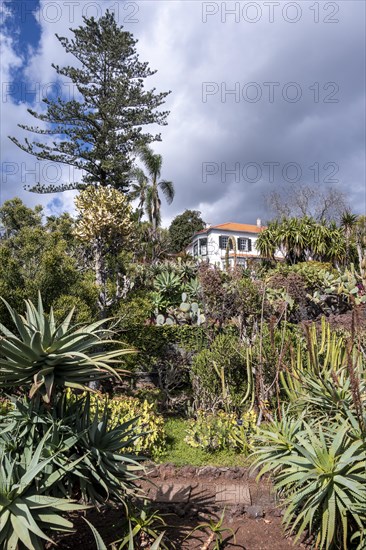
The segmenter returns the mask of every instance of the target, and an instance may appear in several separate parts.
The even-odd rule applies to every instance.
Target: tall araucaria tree
[[[158,110],[170,92],[156,93],[155,89],[144,90],[144,80],[156,72],[151,70],[146,62],[140,62],[135,48],[137,41],[133,35],[117,25],[114,15],[108,11],[100,19],[84,18],[84,25],[71,30],[75,36],[71,39],[55,35],[66,51],[74,56],[76,62],[74,66],[61,67],[52,65],[59,76],[67,78],[78,92],[78,97],[65,100],[61,98],[43,100],[46,106],[45,113],[38,113],[29,108],[28,112],[46,125],[42,128],[18,124],[22,129],[41,135],[54,136],[53,140],[19,142],[17,138],[8,136],[20,148],[41,160],[47,160],[73,166],[84,171],[80,181],[58,186],[44,186],[40,182],[31,190],[39,192],[56,192],[88,185],[111,186],[122,191],[127,191],[133,162],[133,151],[137,144],[146,144],[160,140],[160,134],[153,135],[143,131],[147,124],[165,125],[169,112]]]

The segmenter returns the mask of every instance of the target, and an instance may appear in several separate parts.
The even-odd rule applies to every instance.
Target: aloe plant
[[[155,511],[151,511],[148,506],[148,501],[144,500],[142,508],[138,513],[131,510],[129,510],[127,523],[128,527],[128,531],[127,535],[113,544],[113,549],[121,550],[128,547],[128,550],[138,548],[146,548],[144,547],[155,548],[161,550],[168,550],[167,546],[163,541],[165,532],[161,530],[166,526],[164,519]],[[175,545],[171,543],[174,549]]]
[[[57,470],[45,476],[45,467],[53,460],[52,456],[41,461],[41,457],[48,436],[48,432],[35,449],[31,446],[26,449],[22,457],[22,462],[15,462],[6,454],[0,452],[0,547],[6,550],[16,550],[21,543],[29,550],[43,550],[43,541],[53,542],[44,531],[73,532],[73,524],[67,519],[62,517],[62,513],[85,509],[86,506],[81,505],[70,499],[57,498],[44,494],[63,473]],[[70,462],[65,471],[73,468],[75,464]]]
[[[136,418],[110,429],[108,411],[105,406],[101,415],[97,410],[91,411],[90,393],[70,404],[64,396],[55,403],[52,411],[28,398],[22,401],[16,401],[13,409],[0,423],[0,452],[7,452],[13,461],[21,461],[25,449],[43,438],[46,433],[50,434],[43,447],[43,455],[53,457],[44,469],[49,474],[61,468],[65,475],[56,480],[50,492],[54,496],[75,494],[80,498],[95,505],[104,504],[109,500],[125,503],[127,494],[135,492],[135,481],[143,469],[137,457],[124,450],[143,434],[136,427]],[[67,468],[70,463],[75,464],[71,471]]]
[[[365,479],[366,457],[365,443],[362,438],[356,438],[348,421],[340,422],[339,418],[325,426],[315,420],[310,423],[302,421],[288,420],[274,423],[270,429],[262,430],[261,440],[267,443],[257,451],[254,466],[262,468],[259,477],[270,471],[273,476],[275,488],[285,496],[285,507],[284,523],[291,533],[296,533],[295,544],[305,531],[314,536],[316,548],[323,549],[334,548],[348,550],[351,535],[364,532],[365,527],[364,519],[366,512],[366,488]]]
[[[200,530],[205,530],[210,533],[206,543],[201,547],[206,549],[210,548],[212,543],[214,543],[213,550],[222,550],[225,544],[223,536],[223,533],[229,532],[231,536],[235,546],[236,540],[235,534],[232,529],[223,527],[223,523],[225,514],[225,510],[224,508],[218,521],[210,520],[209,522],[200,524],[193,529],[186,538],[189,538],[195,531]]]
[[[61,324],[56,323],[52,308],[47,316],[44,311],[40,295],[37,309],[31,301],[26,301],[26,312],[24,316],[20,315],[4,300],[6,306],[16,327],[18,334],[12,332],[0,323],[0,333],[4,334],[0,341],[0,387],[30,386],[30,396],[40,393],[44,401],[49,403],[56,387],[69,387],[88,391],[87,383],[112,376],[119,378],[123,370],[112,366],[121,361],[120,357],[135,350],[120,348],[108,352],[96,350],[115,342],[105,337],[114,333],[103,328],[107,320],[101,320],[86,326],[76,327],[71,325],[74,310],[73,308]]]

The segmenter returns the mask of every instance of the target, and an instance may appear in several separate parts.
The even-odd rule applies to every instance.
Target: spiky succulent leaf
[[[70,326],[73,309],[61,324],[56,326],[52,310],[48,316],[44,312],[40,295],[37,309],[31,301],[26,301],[26,312],[24,317],[20,315],[3,299],[18,332],[18,336],[0,324],[0,331],[3,335],[0,340],[0,387],[30,386],[30,396],[40,393],[45,402],[50,402],[55,387],[72,387],[86,390],[89,382],[112,376],[119,378],[124,371],[112,365],[121,362],[122,356],[136,350],[121,348],[110,351],[98,351],[111,344],[117,344],[114,340],[105,339],[107,335],[114,334],[103,327],[108,320],[98,321],[87,326],[77,327]]]

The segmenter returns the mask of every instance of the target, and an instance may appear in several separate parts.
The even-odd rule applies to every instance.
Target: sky
[[[74,192],[40,195],[24,190],[38,181],[57,184],[78,179],[78,174],[68,167],[40,161],[21,150],[8,139],[9,134],[21,140],[32,136],[17,125],[39,123],[27,111],[28,107],[42,112],[42,97],[53,97],[60,89],[63,95],[72,94],[70,83],[58,80],[51,64],[66,65],[73,63],[73,58],[63,50],[54,34],[72,37],[71,29],[82,25],[82,17],[99,16],[107,9],[114,11],[118,22],[138,39],[137,50],[142,61],[147,61],[156,74],[145,81],[145,88],[171,92],[164,107],[170,111],[167,126],[161,127],[162,141],[153,144],[154,151],[163,155],[162,177],[175,183],[176,196],[171,206],[162,201],[163,226],[168,226],[172,219],[186,209],[200,210],[204,220],[212,225],[227,222],[255,223],[258,217],[265,221],[271,217],[264,197],[272,191],[294,184],[317,186],[322,190],[330,186],[344,193],[353,211],[359,214],[366,213],[365,154],[365,46],[366,22],[364,1],[254,1],[230,2],[175,0],[118,1],[114,0],[13,0],[0,3],[1,71],[1,173],[0,202],[18,196],[29,206],[43,204],[47,216],[73,210]]]

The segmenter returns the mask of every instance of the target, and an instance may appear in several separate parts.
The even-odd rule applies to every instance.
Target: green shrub
[[[210,410],[214,410],[221,407],[232,410],[239,408],[248,383],[247,376],[244,348],[238,338],[229,334],[220,334],[214,340],[209,349],[204,349],[193,358],[191,370],[191,375],[193,391],[196,409]]]
[[[88,390],[87,383],[113,376],[120,378],[121,369],[113,366],[121,361],[120,357],[133,351],[121,348],[110,351],[100,350],[111,342],[106,338],[114,333],[101,326],[106,324],[106,320],[101,320],[86,326],[77,327],[70,325],[75,310],[73,308],[62,322],[56,323],[52,306],[48,315],[44,311],[40,294],[37,308],[30,300],[26,301],[26,311],[23,317],[4,300],[18,334],[12,332],[0,322],[0,334],[5,335],[0,340],[0,352],[2,356],[0,375],[0,387],[15,388],[19,386],[29,387],[30,398],[39,393],[45,402],[50,403],[52,398],[61,388],[68,387]]]
[[[124,452],[140,455],[158,456],[165,450],[165,441],[164,420],[162,416],[156,413],[156,404],[147,401],[146,399],[142,401],[135,397],[121,396],[110,399],[99,395],[93,394],[90,398],[91,407],[90,408],[92,414],[98,413],[100,417],[103,415],[104,408],[106,408],[108,420],[108,428],[111,429],[115,428],[122,424],[135,419],[134,430],[141,435],[134,440],[132,445],[124,448]],[[77,400],[69,390],[67,393],[68,398],[71,402]],[[121,441],[125,441],[129,438],[127,436]]]
[[[295,544],[305,531],[314,536],[316,548],[323,549],[334,548],[348,550],[353,547],[350,542],[352,535],[364,540],[366,535],[366,494],[365,473],[366,455],[365,442],[354,430],[350,422],[338,419],[330,423],[308,423],[291,418],[288,420],[276,421],[267,430],[261,430],[260,436],[263,446],[257,453],[256,466],[262,466],[261,474],[272,472],[275,487],[285,499],[286,510],[284,517],[284,525],[290,529],[290,533],[296,533]],[[364,548],[361,544],[358,549]]]
[[[199,447],[209,452],[215,452],[228,449],[231,449],[241,453],[248,454],[252,449],[253,434],[256,432],[256,415],[253,410],[243,414],[241,419],[238,420],[235,414],[230,414],[220,411],[214,414],[198,411],[196,419],[190,421],[185,442],[194,447]]]
[[[219,467],[247,467],[250,457],[246,458],[244,454],[235,452],[232,448],[212,453],[207,451],[200,447],[191,447],[185,440],[189,426],[189,421],[182,418],[170,418],[166,420],[165,427],[167,438],[166,451],[160,456],[158,461],[162,463],[171,463],[177,466],[184,466],[188,465],[197,467],[209,465]]]
[[[314,261],[308,261],[306,262],[302,262],[292,265],[279,264],[276,268],[268,272],[268,277],[272,277],[274,275],[279,274],[286,276],[292,273],[300,275],[305,283],[308,292],[312,292],[322,287],[326,272],[338,273],[337,272],[330,263]]]
[[[7,414],[12,408],[11,401],[10,403],[9,399],[3,398],[0,397],[0,416],[6,416]]]
[[[314,325],[306,328],[306,347],[299,346],[290,369],[280,373],[280,380],[291,401],[288,410],[283,410],[280,419],[275,420],[258,434],[257,439],[263,446],[254,453],[256,466],[262,467],[260,475],[271,473],[277,490],[285,499],[286,510],[283,521],[292,533],[296,533],[295,543],[305,531],[314,539],[315,547],[321,549],[364,549],[366,538],[366,418],[365,414],[366,392],[366,374],[364,353],[356,339],[349,341],[332,332],[328,324],[323,321],[320,335]]]

